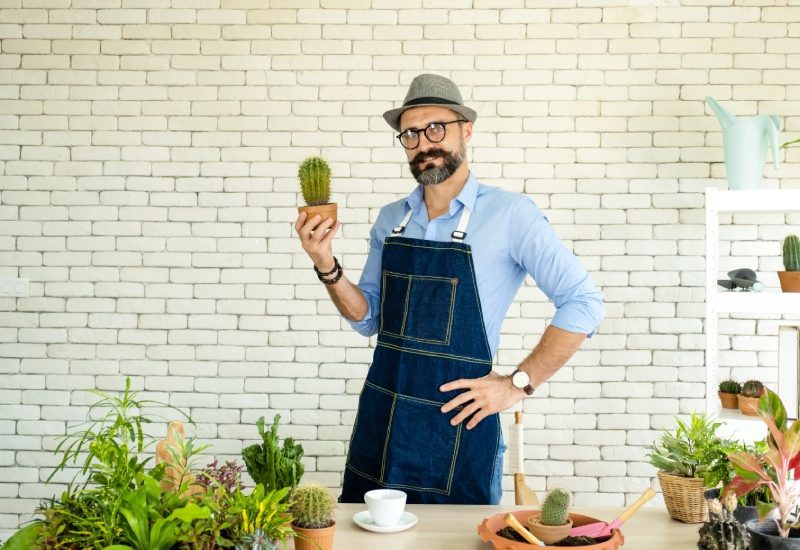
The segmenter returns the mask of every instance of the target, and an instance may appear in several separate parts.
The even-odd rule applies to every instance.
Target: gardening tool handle
[[[506,514],[505,519],[504,517],[505,524],[513,529],[523,537],[527,542],[540,546],[544,546],[544,543],[537,538],[521,524],[519,522],[512,514]]]
[[[628,519],[637,511],[647,502],[655,496],[655,491],[651,488],[647,488],[638,499],[627,508],[618,518],[621,523],[625,522]]]

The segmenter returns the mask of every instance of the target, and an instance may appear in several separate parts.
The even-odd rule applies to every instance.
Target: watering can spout
[[[735,123],[736,119],[731,113],[726,110],[710,96],[706,96],[705,101],[713,111],[717,117],[723,129]]]
[[[779,132],[780,120],[778,116],[772,115],[767,116],[768,138],[771,144],[773,165],[775,170],[779,170],[779,151],[780,147]]]

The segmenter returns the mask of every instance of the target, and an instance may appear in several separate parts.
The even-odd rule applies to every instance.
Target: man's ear
[[[473,123],[468,121],[463,123],[462,122],[463,130],[462,134],[465,142],[469,142],[471,139],[473,131]]]

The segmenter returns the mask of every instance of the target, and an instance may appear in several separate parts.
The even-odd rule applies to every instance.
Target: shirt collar
[[[451,200],[448,216],[451,216],[459,210],[459,204],[473,211],[478,194],[480,185],[471,171],[470,171],[466,182],[458,196]],[[414,213],[414,217],[420,214],[424,208],[423,189],[422,185],[418,185],[410,195],[406,198],[406,203]],[[427,212],[423,218],[427,219]]]

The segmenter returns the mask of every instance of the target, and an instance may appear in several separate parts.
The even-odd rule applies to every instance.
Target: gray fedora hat
[[[411,108],[422,106],[438,106],[445,107],[454,111],[473,123],[477,117],[477,112],[463,105],[462,97],[458,88],[450,79],[434,74],[422,74],[415,77],[411,83],[402,107],[392,109],[384,113],[383,117],[393,129],[400,131],[400,118],[403,112]]]

